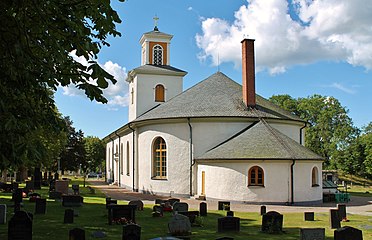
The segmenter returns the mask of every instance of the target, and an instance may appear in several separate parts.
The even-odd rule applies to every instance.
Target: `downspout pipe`
[[[132,189],[134,193],[135,191],[135,129],[132,128],[130,124],[129,123],[128,128],[132,130],[132,178],[133,176],[132,183]]]
[[[188,122],[189,130],[189,148],[190,168],[190,193],[189,193],[191,197],[193,194],[193,189],[192,185],[193,181],[192,176],[192,169],[195,163],[193,160],[193,154],[192,156],[193,151],[193,147],[192,128],[190,121],[190,118],[187,118]]]
[[[296,160],[294,159],[292,159],[291,170],[291,205],[295,204],[294,203],[294,167]],[[305,121],[304,127],[303,125],[300,129],[299,135],[299,139],[300,137],[299,141],[302,146],[303,140],[302,142],[303,135],[302,131],[307,125]]]
[[[114,140],[110,135],[109,137],[112,143],[112,152],[111,150],[112,154],[111,159],[112,159],[111,166],[111,183],[115,182],[114,181],[114,169],[113,171],[114,165]]]
[[[118,156],[118,167],[119,165],[118,173],[119,177],[118,175],[118,185],[120,188],[121,184],[121,166],[122,168],[121,163],[121,139],[119,135],[118,136],[117,131],[114,132],[117,137],[118,137],[119,141]]]

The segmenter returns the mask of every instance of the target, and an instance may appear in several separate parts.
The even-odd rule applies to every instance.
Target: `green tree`
[[[19,166],[23,164],[26,158],[35,161],[42,161],[44,151],[39,151],[40,142],[29,142],[29,137],[43,133],[42,128],[58,132],[63,131],[64,123],[56,112],[55,103],[50,91],[55,91],[58,86],[65,86],[72,84],[83,90],[90,99],[104,103],[108,101],[102,96],[102,89],[108,87],[108,81],[115,82],[114,78],[100,67],[96,59],[102,46],[109,46],[107,36],[121,36],[114,25],[121,22],[119,15],[110,7],[110,1],[94,0],[87,1],[65,0],[34,1],[28,0],[22,1],[2,0],[0,4],[1,11],[0,16],[0,108],[0,169]],[[84,66],[73,59],[72,53],[89,61],[90,66]]]
[[[364,127],[362,133],[360,137],[360,141],[361,143],[364,147],[364,154],[365,158],[363,162],[363,167],[365,170],[365,176],[369,178],[370,180],[372,177],[372,122],[371,122],[366,126]]]
[[[97,137],[89,136],[84,139],[85,144],[85,148],[87,163],[88,163],[87,170],[96,172],[96,171],[100,170],[100,168],[104,162],[105,160],[105,146],[102,140]]]
[[[353,125],[351,118],[348,115],[348,110],[340,104],[338,100],[332,97],[328,97],[319,95],[315,95],[305,98],[294,99],[287,95],[277,95],[270,98],[271,101],[277,104],[285,109],[290,111],[309,123],[306,133],[306,138],[305,145],[310,149],[322,156],[326,159],[325,163],[325,167],[337,167],[337,159],[336,157],[339,150],[344,150],[357,135],[358,131]]]

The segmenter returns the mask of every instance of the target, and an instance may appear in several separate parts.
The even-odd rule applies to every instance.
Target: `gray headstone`
[[[126,224],[128,225],[124,225],[123,228],[122,239],[129,240],[140,240],[141,236],[141,227],[139,225],[135,224]]]
[[[331,229],[336,229],[341,227],[340,223],[339,212],[338,214],[338,209],[330,209],[330,221]]]
[[[169,223],[168,224],[168,229],[171,235],[174,236],[186,236],[191,234],[191,225],[188,217],[185,216],[180,214],[175,214],[171,219]]]
[[[271,233],[281,233],[282,231],[283,219],[283,215],[282,215],[279,213],[274,211],[270,211],[268,212],[262,216],[262,223],[261,230],[262,232]]]
[[[240,218],[236,217],[221,217],[223,218],[218,218],[218,232],[232,231],[236,231],[239,232],[240,230]]]
[[[324,240],[325,238],[325,228],[300,228],[300,240]]]
[[[184,212],[188,211],[188,204],[184,202],[175,202],[173,205],[173,211],[176,212]]]
[[[0,204],[0,224],[6,224],[7,207],[7,205],[5,204]]]
[[[265,207],[264,205],[260,207],[260,214],[262,215],[266,213],[266,205]]]
[[[349,226],[345,226],[334,231],[334,240],[363,240],[362,231],[356,228],[351,227]]]
[[[136,210],[142,211],[144,206],[144,203],[140,200],[133,200],[129,202],[128,205],[134,205],[138,208]]]
[[[153,213],[156,213],[152,215],[154,216],[152,217],[159,217],[163,216],[163,206],[158,205],[154,205],[153,208]]]
[[[207,203],[203,202],[202,201],[199,205],[200,216],[207,216]]]

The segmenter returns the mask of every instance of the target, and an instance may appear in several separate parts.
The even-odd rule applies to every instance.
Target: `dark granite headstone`
[[[196,217],[199,216],[199,211],[183,211],[185,212],[180,211],[180,212],[177,213],[180,214],[181,214],[188,217],[190,221],[191,224],[194,224],[195,222]]]
[[[32,202],[36,202],[37,197],[38,198],[41,198],[41,195],[38,193],[31,193],[27,196],[29,197],[29,201]]]
[[[207,216],[207,203],[203,202],[202,201],[199,205],[200,216]]]
[[[139,225],[135,224],[128,224],[123,226],[122,240],[140,240],[141,236],[141,227]]]
[[[158,205],[154,205],[153,208],[153,212],[152,216],[155,217],[162,217],[163,215],[163,206]]]
[[[227,211],[226,216],[230,217],[234,217],[234,212],[232,211]]]
[[[69,231],[69,240],[85,240],[85,230],[80,228],[74,228]]]
[[[64,215],[64,221],[65,225],[67,223],[73,223],[74,219],[74,210],[72,209],[66,209]]]
[[[173,205],[173,210],[174,212],[178,212],[180,211],[184,212],[188,211],[188,204],[184,202],[175,202]]]
[[[144,206],[143,202],[140,200],[133,200],[129,202],[128,205],[134,205],[138,208],[136,210],[142,211]]]
[[[19,188],[18,188],[16,189],[15,189],[12,196],[14,203],[14,212],[20,211],[21,207],[21,202],[23,201],[22,196],[23,198],[23,190]]]
[[[117,205],[117,200],[112,199],[110,198],[106,198],[106,209],[108,209],[109,205]]]
[[[260,207],[260,214],[262,215],[266,213],[266,205],[265,207],[264,205]]]
[[[351,227],[349,226],[345,226],[334,231],[334,240],[363,240],[363,238],[362,231],[356,228]]]
[[[300,240],[324,240],[325,238],[325,228],[300,228]]]
[[[7,209],[7,205],[5,204],[0,204],[0,224],[6,224]]]
[[[8,228],[8,240],[32,240],[32,218],[27,212],[21,211],[17,211],[14,215],[9,221]]]
[[[51,191],[49,193],[49,198],[52,199],[61,199],[62,197],[62,193],[61,192]]]
[[[338,209],[330,209],[330,221],[331,229],[336,229],[341,227],[340,223],[339,212],[338,214]]]
[[[49,192],[54,192],[55,190],[55,185],[56,181],[57,180],[53,179],[49,182]]]
[[[54,178],[54,180],[59,180],[59,173],[55,173]]]
[[[304,220],[307,221],[314,221],[314,212],[304,212]]]
[[[79,207],[83,205],[83,197],[78,195],[63,195],[62,198],[62,206],[65,207]]]
[[[25,187],[27,190],[28,191],[34,190],[34,182],[32,181],[26,181],[26,187]]]
[[[74,195],[79,195],[79,185],[77,184],[72,184],[72,189],[74,193]]]
[[[41,189],[41,186],[42,174],[40,170],[40,168],[35,167],[34,172],[33,181],[34,179],[34,189],[38,189],[37,190]]]
[[[228,201],[218,201],[218,210],[224,210],[229,211],[230,209],[230,202]]]
[[[163,199],[155,199],[155,204],[159,204],[159,205],[165,202]]]
[[[37,198],[35,202],[35,214],[45,214],[46,212],[46,199],[38,198]]]
[[[218,218],[218,232],[233,231],[240,231],[240,218],[236,217],[221,217],[223,218]]]
[[[346,204],[337,204],[337,207],[340,221],[344,220],[348,220],[347,219]]]
[[[135,214],[136,206],[134,205],[109,205],[108,212],[108,222],[110,226],[113,223],[118,223],[122,224],[131,223],[135,223]]]
[[[262,223],[261,230],[262,232],[271,233],[281,233],[282,231],[283,219],[283,215],[275,211],[270,211],[268,212],[262,216]]]

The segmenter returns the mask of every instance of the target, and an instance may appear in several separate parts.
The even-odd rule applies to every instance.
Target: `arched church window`
[[[250,168],[248,172],[248,186],[264,186],[264,173],[263,169],[258,166],[254,166]]]
[[[126,149],[126,175],[129,176],[130,174],[130,157],[129,153],[130,149],[129,148],[129,142],[127,142]]]
[[[157,138],[156,138],[153,144],[153,178],[158,179],[166,179],[167,175],[167,156],[166,158],[167,153],[166,144],[163,138],[159,137]]]
[[[312,186],[315,187],[319,186],[318,177],[318,169],[317,167],[313,167],[312,172]]]
[[[159,84],[155,87],[155,102],[164,102],[165,100],[165,89],[163,85]]]
[[[153,64],[156,65],[163,65],[163,48],[159,45],[155,45],[153,48]]]

